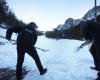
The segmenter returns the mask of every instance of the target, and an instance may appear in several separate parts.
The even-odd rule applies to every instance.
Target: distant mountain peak
[[[62,24],[58,25],[56,29],[59,30],[61,30],[62,31],[71,27],[73,27],[79,24],[82,19],[85,20],[90,20],[95,18],[95,14],[94,16],[95,12],[95,7],[94,7],[88,11],[81,19],[77,19],[69,18],[66,20],[64,24]],[[98,6],[96,7],[97,15],[100,15],[100,6]]]
[[[89,20],[96,18],[95,17],[95,7],[94,7],[88,11],[82,18],[82,19]],[[97,15],[100,15],[100,6],[98,6],[96,7]]]

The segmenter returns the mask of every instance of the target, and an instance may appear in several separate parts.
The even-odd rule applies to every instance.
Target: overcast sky
[[[64,23],[67,18],[71,18],[78,19],[82,18],[86,12],[90,9],[94,7],[94,0],[7,0],[8,4],[10,8],[15,14],[17,17],[19,19],[25,22],[26,23],[33,22],[31,21],[36,22],[37,26],[38,24],[39,30],[51,30],[53,28],[58,27],[56,26],[60,24],[64,24]],[[97,4],[100,4],[100,0],[97,0]]]

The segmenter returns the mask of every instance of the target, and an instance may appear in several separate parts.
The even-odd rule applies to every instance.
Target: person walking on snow
[[[47,71],[47,70],[45,67],[44,69],[42,65],[39,57],[35,47],[34,46],[37,40],[37,35],[36,30],[37,26],[34,22],[30,22],[27,26],[26,24],[25,27],[16,27],[8,28],[6,32],[6,39],[10,41],[11,39],[12,34],[13,32],[18,33],[17,42],[17,59],[16,72],[16,76],[17,80],[21,80],[22,78],[22,67],[24,60],[25,53],[27,53],[34,59],[38,69],[40,73],[40,75],[42,75],[46,73]]]

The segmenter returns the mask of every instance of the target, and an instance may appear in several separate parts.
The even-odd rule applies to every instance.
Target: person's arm
[[[88,40],[79,46],[81,47],[79,48],[82,48],[92,42],[89,40]]]
[[[78,51],[82,48],[92,42],[89,40],[88,40],[86,41],[78,47]]]
[[[12,32],[13,34],[13,29],[12,28],[8,28],[6,32],[6,39],[10,41],[11,40]]]
[[[18,33],[24,28],[22,27],[18,26],[16,27],[12,27],[7,29],[6,34],[6,39],[10,41],[11,39],[12,33],[15,32],[13,33]]]

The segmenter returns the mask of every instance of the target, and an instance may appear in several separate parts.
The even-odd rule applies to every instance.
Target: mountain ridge
[[[62,30],[62,31],[71,27],[73,27],[79,24],[81,20],[90,20],[95,18],[95,7],[91,8],[93,9],[88,10],[88,11],[81,19],[77,19],[69,18],[66,20],[64,24],[59,24],[56,29],[58,30]],[[100,6],[98,6],[96,7],[97,15],[99,15],[100,13]]]

